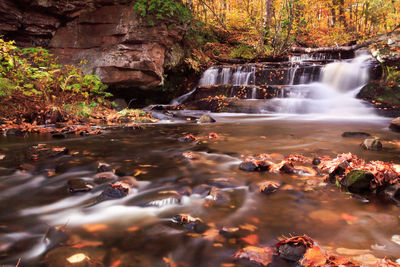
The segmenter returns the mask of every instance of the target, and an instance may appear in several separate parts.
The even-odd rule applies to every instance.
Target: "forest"
[[[269,267],[395,267],[400,265],[400,0],[68,0],[0,0],[0,266],[95,267],[155,266],[166,267],[209,266],[224,267],[264,266]]]

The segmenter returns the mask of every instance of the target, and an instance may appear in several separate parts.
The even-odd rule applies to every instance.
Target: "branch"
[[[208,8],[213,14],[216,18],[218,22],[224,29],[225,30],[229,33],[229,32],[225,25],[220,19],[219,17],[214,11],[204,0],[200,0],[200,2]]]

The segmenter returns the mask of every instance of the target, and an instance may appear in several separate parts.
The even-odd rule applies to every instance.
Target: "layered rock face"
[[[175,24],[156,23],[157,26],[150,26],[146,20],[136,15],[130,0],[91,0],[87,1],[39,0],[32,1],[26,0],[6,0],[0,2],[0,33],[9,39],[15,39],[19,45],[28,46],[34,46],[41,45],[50,48],[59,58],[61,63],[68,64],[78,64],[83,61],[87,62],[83,67],[87,74],[98,74],[104,82],[115,88],[153,88],[163,83],[164,70],[173,68],[182,62],[184,54],[181,46],[182,34],[181,28]]]

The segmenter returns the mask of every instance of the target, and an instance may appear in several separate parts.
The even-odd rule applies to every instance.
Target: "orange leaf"
[[[259,243],[259,240],[258,235],[254,234],[251,234],[251,235],[241,238],[242,240],[251,245],[255,245]]]
[[[96,232],[105,230],[109,227],[105,224],[94,224],[92,225],[83,225],[83,227],[86,231],[91,232]]]
[[[308,249],[305,254],[303,258],[300,263],[305,266],[307,267],[322,266],[326,263],[326,257],[319,247],[317,246],[313,246],[313,247]]]
[[[272,262],[273,258],[274,251],[272,248],[266,247],[264,248],[252,246],[248,246],[239,251],[232,256],[239,259],[246,259],[253,262],[266,266]]]
[[[342,213],[341,216],[342,219],[348,222],[353,222],[358,220],[358,218],[353,216],[346,213]]]

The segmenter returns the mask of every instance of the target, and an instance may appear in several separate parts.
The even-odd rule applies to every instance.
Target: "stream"
[[[395,261],[400,258],[400,244],[393,241],[393,237],[400,234],[400,208],[373,198],[366,198],[341,191],[333,184],[326,183],[315,177],[263,172],[243,172],[238,167],[244,156],[266,153],[278,161],[291,154],[300,154],[311,157],[330,156],[350,152],[366,160],[378,160],[400,163],[399,135],[387,129],[391,119],[378,116],[371,106],[354,97],[369,80],[370,55],[361,54],[357,58],[343,61],[324,58],[298,57],[274,69],[284,73],[284,78],[271,79],[269,86],[280,86],[279,96],[269,99],[258,98],[257,86],[264,85],[272,64],[223,67],[214,67],[206,71],[199,83],[199,88],[210,86],[241,86],[250,88],[249,95],[240,100],[255,108],[250,111],[209,113],[217,122],[212,124],[199,124],[188,121],[185,117],[196,117],[209,111],[189,110],[169,112],[180,116],[168,117],[161,112],[153,112],[162,120],[156,124],[146,124],[138,130],[109,129],[104,135],[59,139],[43,136],[15,137],[0,137],[0,154],[6,155],[0,162],[0,264],[14,266],[20,260],[20,266],[79,266],[66,264],[65,260],[82,252],[91,264],[81,266],[164,266],[170,259],[182,266],[249,266],[235,262],[231,255],[247,244],[274,245],[279,237],[306,234],[318,241],[320,245],[345,256],[358,257],[370,255]],[[382,151],[363,150],[360,145],[364,138],[343,138],[342,132],[365,132],[382,140],[384,147]],[[99,201],[110,182],[122,181],[130,185],[129,193],[124,197]],[[280,181],[282,189],[268,196],[251,190],[251,185],[264,180]],[[65,147],[69,152],[32,158],[30,150],[36,144],[43,144],[49,147]],[[206,229],[189,229],[175,222],[174,215],[185,214],[201,219]],[[175,100],[174,105],[194,101],[196,89],[187,95]],[[228,229],[239,227],[249,232],[240,237],[230,236]],[[218,188],[224,196],[221,201],[209,195],[210,187]],[[190,133],[198,138],[198,142],[185,142],[181,139]],[[208,138],[211,133],[216,133],[217,138]],[[251,242],[244,238],[253,235]],[[288,262],[286,266],[296,266]]]

